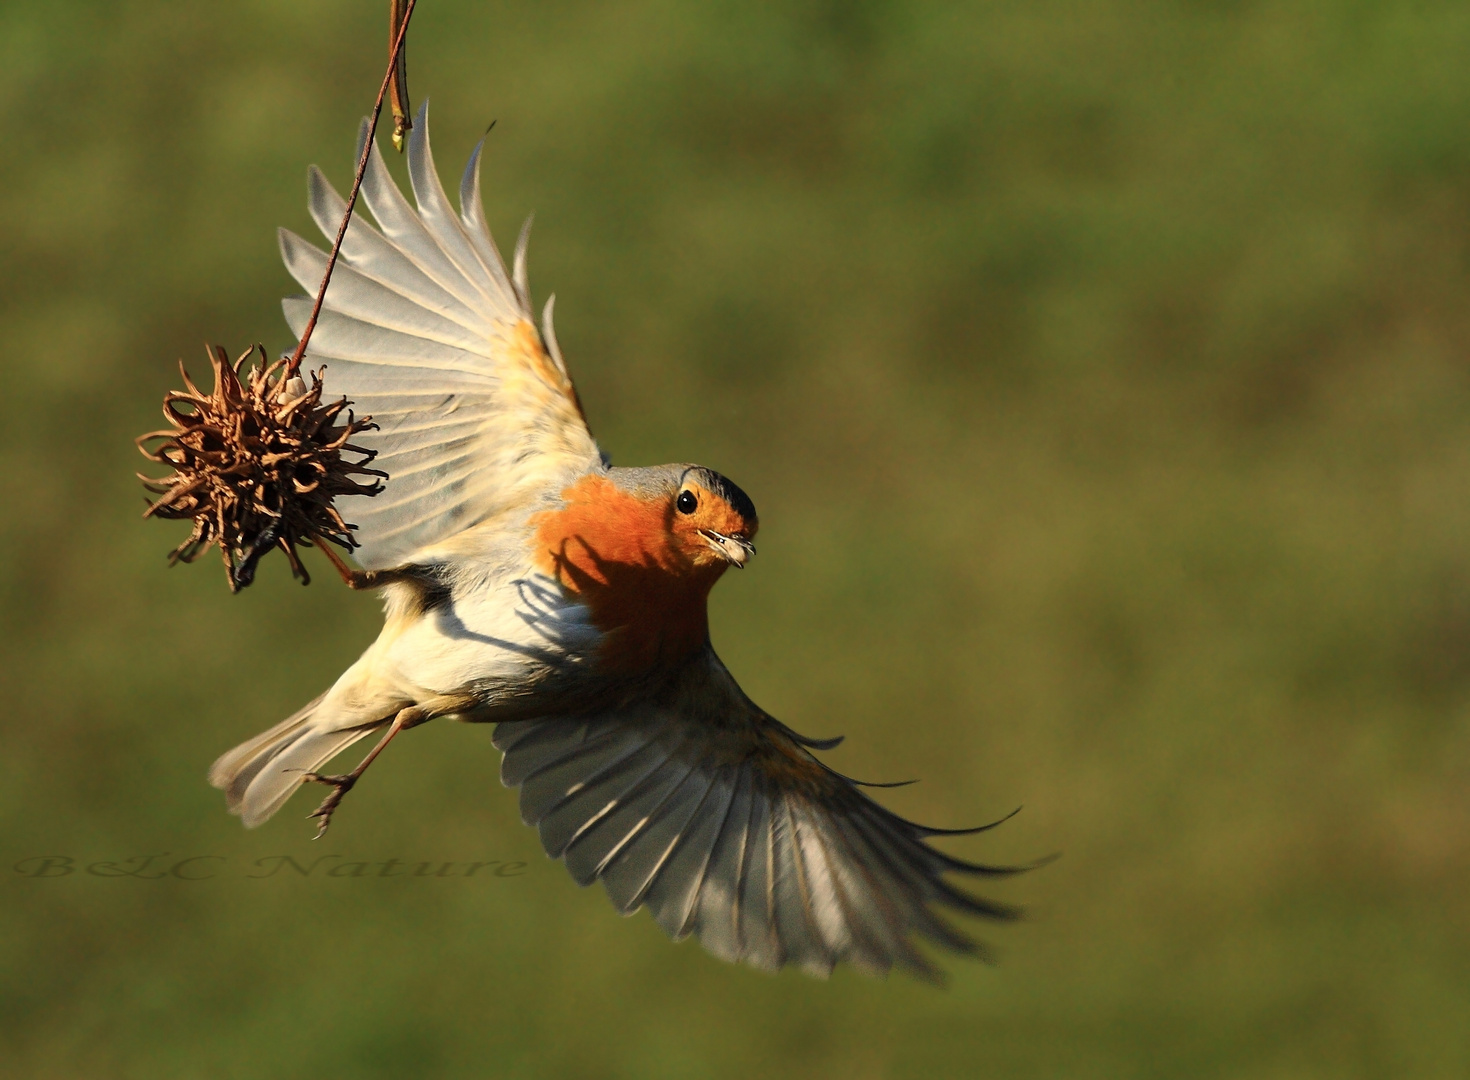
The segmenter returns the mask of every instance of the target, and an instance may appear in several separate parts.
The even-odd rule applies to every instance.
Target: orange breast
[[[720,571],[697,567],[676,545],[669,528],[671,509],[664,500],[648,500],[618,489],[608,478],[593,474],[562,492],[566,507],[535,516],[538,567],[588,604],[595,625],[606,634],[600,658],[608,671],[635,675],[679,662],[703,646],[708,639],[707,597]]]

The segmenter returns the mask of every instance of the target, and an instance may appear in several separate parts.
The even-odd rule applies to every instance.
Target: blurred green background
[[[504,243],[533,208],[532,288],[557,291],[559,333],[600,441],[622,465],[695,459],[736,478],[761,508],[761,556],[715,591],[714,642],[752,697],[802,731],[850,736],[827,760],[851,774],[923,782],[883,797],[905,814],[956,826],[1026,809],[999,831],[948,845],[980,860],[1064,859],[989,892],[1029,907],[1024,925],[972,927],[998,949],[999,967],[953,962],[950,989],[838,973],[829,983],[726,966],[572,884],[521,824],[485,727],[430,725],[397,743],[314,846],[304,795],[262,829],[246,834],[203,778],[212,759],[322,691],[376,634],[377,602],[320,578],[303,590],[272,557],[255,588],[231,598],[217,560],[166,570],[181,525],[143,522],[132,436],[154,427],[180,355],[202,376],[202,342],[287,348],[276,225],[307,233],[304,168],[316,161],[346,190],[357,120],[369,107],[385,58],[385,3],[7,2],[0,6],[0,331],[5,387],[0,443],[0,731],[0,1059],[7,1077],[1463,1077],[1470,1074],[1470,59],[1470,7],[1451,2],[626,3],[622,5],[422,1],[408,48],[414,101],[431,94],[440,171],[450,179],[493,118],[485,174],[489,218]],[[248,878],[256,860],[282,854],[343,862],[525,860],[512,878]],[[99,878],[84,865],[162,854],[221,856],[210,880]],[[72,875],[30,878],[13,867],[46,854],[75,859]]]

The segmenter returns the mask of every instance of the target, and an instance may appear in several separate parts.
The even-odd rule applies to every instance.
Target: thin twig
[[[395,73],[391,88],[391,103],[394,122],[392,143],[401,154],[404,150],[407,132],[412,128],[411,111],[407,83],[406,46],[399,53],[395,67]],[[404,9],[404,0],[390,0],[390,20],[389,35],[390,51],[400,28]]]
[[[286,379],[297,374],[309,341],[318,319],[329,283],[346,233],[373,148],[376,128],[386,94],[394,79],[407,31],[417,0],[407,0],[400,29],[391,52],[388,67],[374,105],[366,141],[360,158],[342,222],[337,233],[311,313],[298,345],[288,363],[285,374]]]

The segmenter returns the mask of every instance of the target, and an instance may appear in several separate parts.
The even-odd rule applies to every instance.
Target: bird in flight
[[[407,159],[416,207],[409,204],[373,147],[360,193],[378,227],[353,218],[305,359],[325,365],[327,391],[350,398],[379,428],[358,437],[388,476],[376,498],[352,497],[359,571],[339,566],[351,585],[383,592],[386,620],[380,636],[328,691],[289,718],[217,759],[209,778],[248,828],[264,823],[306,782],[330,788],[314,816],[324,832],[343,797],[397,733],[439,717],[494,723],[503,783],[520,789],[521,816],[581,885],[598,880],[624,915],[644,906],[672,938],[694,935],[714,955],[772,971],[788,963],[824,976],[840,961],[879,975],[897,966],[929,979],[940,973],[917,943],[983,957],[983,947],[939,916],[942,909],[996,919],[1015,918],[1017,909],[975,896],[945,876],[1003,876],[1026,868],[969,863],[930,846],[929,837],[979,831],[928,828],[895,815],[813,755],[840,742],[802,737],[745,696],[710,644],[706,598],[722,574],[752,558],[759,517],[750,498],[730,480],[701,465],[613,468],[593,439],[557,343],[549,298],[538,329],[527,284],[525,228],[508,271],[482,216],[478,146],[464,173],[457,214],[444,193],[431,155],[425,106],[411,130]],[[281,229],[280,246],[289,272],[308,290],[320,282],[328,256],[297,235]],[[345,203],[314,166],[309,173],[309,207],[315,223],[331,238],[344,214]],[[379,740],[355,770],[339,776],[318,773],[336,754],[370,734]],[[299,338],[309,318],[310,298],[285,299],[285,316]]]

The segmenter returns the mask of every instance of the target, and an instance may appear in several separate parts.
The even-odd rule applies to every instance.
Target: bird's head
[[[753,540],[759,525],[757,513],[751,500],[740,488],[720,474],[699,466],[683,467],[669,496],[668,517],[670,530],[678,547],[697,566],[717,566],[732,565],[740,569],[755,552]]]

